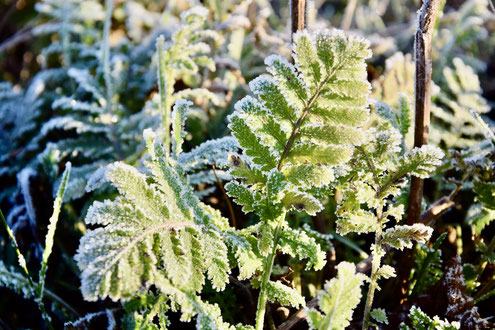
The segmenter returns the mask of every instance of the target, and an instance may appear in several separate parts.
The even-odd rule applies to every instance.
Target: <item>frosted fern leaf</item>
[[[366,79],[366,68],[365,61],[370,55],[367,41],[351,36],[346,36],[340,31],[323,30],[311,35],[306,31],[295,34],[293,47],[295,64],[280,56],[272,55],[264,60],[269,74],[258,77],[249,84],[255,96],[248,96],[236,103],[234,112],[229,118],[229,126],[243,153],[242,157],[236,157],[230,173],[235,177],[241,179],[243,183],[232,182],[226,185],[229,195],[248,212],[253,211],[262,217],[274,218],[266,207],[288,210],[304,211],[313,216],[322,209],[322,205],[312,189],[325,187],[334,180],[333,167],[346,161],[351,157],[354,146],[361,143],[363,136],[361,127],[368,118],[368,98],[370,87]],[[268,181],[274,170],[280,172],[279,177],[283,186],[275,196],[268,190]]]
[[[392,247],[402,250],[404,247],[408,248],[412,248],[412,241],[414,240],[421,243],[425,243],[430,237],[433,231],[432,228],[419,223],[417,223],[410,226],[406,225],[400,226],[396,226],[385,231],[383,235],[382,243],[387,244]]]
[[[342,32],[323,30],[312,36],[306,32],[298,32],[294,38],[295,66],[281,56],[273,55],[266,58],[265,63],[270,74],[258,77],[249,84],[256,97],[247,96],[236,104],[236,111],[229,117],[231,129],[245,152],[260,169],[267,170],[276,167],[280,169],[285,166],[305,164],[335,165],[348,160],[352,152],[352,145],[361,143],[362,134],[359,128],[368,118],[368,95],[371,89],[366,79],[366,69],[364,60],[370,56],[367,42],[354,37],[346,37]]]
[[[361,286],[367,277],[359,273],[355,274],[355,265],[348,262],[341,262],[337,267],[338,272],[337,277],[329,281],[325,284],[324,291],[319,291],[318,296],[318,300],[319,312],[316,308],[307,309],[308,323],[312,329],[343,329],[349,326],[353,311],[360,301],[361,295]]]
[[[81,240],[76,259],[79,267],[82,271],[82,293],[86,300],[109,297],[115,300],[131,298],[135,293],[145,291],[152,285],[158,286],[164,278],[177,288],[186,292],[197,292],[201,290],[206,278],[210,279],[214,288],[221,290],[225,287],[230,269],[227,257],[227,248],[221,238],[218,228],[226,228],[226,221],[215,211],[198,200],[182,175],[183,169],[172,159],[168,157],[152,132],[144,131],[151,159],[146,165],[153,175],[147,176],[139,172],[135,168],[118,162],[108,166],[105,173],[106,180],[112,183],[119,191],[118,197],[113,201],[95,202],[88,211],[86,218],[87,224],[97,224],[103,226],[89,231]]]

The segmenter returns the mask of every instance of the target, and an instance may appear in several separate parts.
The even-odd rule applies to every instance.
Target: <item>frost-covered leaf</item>
[[[430,329],[447,330],[451,330],[460,329],[460,323],[455,321],[451,322],[447,320],[441,320],[438,316],[430,317],[425,313],[418,307],[412,306],[409,313],[410,324],[412,325],[412,328],[405,324],[404,322],[400,324],[400,330],[408,330],[412,329],[417,330]]]
[[[256,272],[262,268],[262,258],[257,248],[257,242],[255,238],[251,236],[247,237],[240,236],[238,233],[228,232],[224,234],[228,244],[233,251],[236,258],[239,269],[239,279],[242,280],[247,279],[254,275]]]
[[[387,316],[385,310],[381,308],[375,308],[377,309],[373,309],[370,314],[371,316],[376,322],[388,325],[389,324]]]
[[[495,210],[495,182],[483,182],[475,179],[474,184],[474,190],[477,195],[477,200],[482,203],[483,207],[493,210]]]
[[[316,270],[322,269],[325,264],[325,255],[320,246],[315,240],[314,238],[310,237],[303,231],[288,228],[280,233],[278,244],[279,247],[282,252],[301,259],[309,259],[306,265],[306,269],[314,268]]]
[[[126,300],[153,285],[159,285],[164,277],[179,289],[195,292],[201,289],[207,275],[216,289],[223,289],[230,273],[226,247],[217,230],[207,226],[216,225],[218,229],[226,226],[218,213],[200,202],[185,181],[171,164],[172,160],[168,159],[161,145],[156,143],[154,133],[147,131],[145,136],[152,158],[147,164],[153,175],[148,177],[130,166],[122,163],[115,163],[107,167],[105,174],[106,179],[118,188],[120,194],[114,201],[96,202],[89,210],[86,219],[86,223],[98,223],[104,226],[89,231],[81,240],[76,259],[82,272],[82,292],[85,300],[94,300],[108,296],[114,300]]]
[[[333,31],[323,30],[310,37],[308,32],[299,32],[294,37],[295,66],[280,56],[270,56],[265,60],[270,76],[262,76],[251,81],[250,86],[258,100],[249,96],[236,103],[236,111],[229,117],[231,130],[246,154],[253,158],[253,162],[265,170],[277,167],[305,164],[337,165],[349,159],[353,145],[360,144],[362,138],[361,127],[367,117],[367,97],[369,93],[369,85],[367,81],[364,60],[370,56],[367,42],[358,38],[345,36],[342,31]],[[311,120],[303,120],[306,116]]]
[[[310,194],[294,190],[290,190],[285,193],[282,202],[287,210],[291,210],[304,211],[310,215],[314,215],[323,209],[323,207],[319,200],[315,198]]]
[[[414,148],[410,153],[406,154],[403,161],[400,166],[398,170],[399,173],[408,173],[415,176],[422,178],[428,177],[435,169],[435,168],[441,164],[441,160],[444,156],[444,154],[439,148],[429,145],[424,145],[419,148]]]
[[[485,227],[491,223],[495,218],[495,210],[483,207],[481,204],[477,203],[471,206],[468,211],[466,220],[470,224],[472,229],[474,233],[479,235]]]
[[[326,282],[324,291],[318,291],[318,304],[319,310],[312,308],[306,310],[308,323],[312,329],[343,329],[349,326],[353,311],[359,303],[361,298],[361,286],[366,279],[365,275],[359,273],[355,274],[355,265],[348,262],[341,262],[337,267],[338,274],[336,278]]]
[[[344,235],[350,232],[364,233],[373,232],[377,230],[379,225],[376,218],[376,215],[369,211],[358,209],[360,210],[353,211],[349,210],[339,217],[337,221],[337,230],[339,233]]]
[[[382,265],[378,270],[376,274],[377,278],[377,279],[382,278],[389,279],[387,278],[395,277],[396,275],[395,270],[393,267],[386,265]]]
[[[305,302],[304,297],[299,294],[296,289],[287,286],[279,281],[268,281],[266,287],[266,292],[268,300],[272,302],[278,302],[284,306],[290,306],[295,308],[299,308],[301,306],[305,306]],[[258,288],[260,284],[259,280],[255,279],[257,280],[253,280],[254,287]]]
[[[414,240],[421,243],[425,243],[430,237],[433,231],[433,229],[420,223],[417,223],[410,226],[408,225],[395,226],[395,227],[388,229],[383,233],[382,243],[398,249],[403,250],[404,247],[408,248],[412,248],[412,241]]]
[[[27,278],[22,274],[16,271],[15,271],[13,267],[7,268],[3,261],[0,260],[0,287],[5,287],[15,291],[16,292],[23,295],[26,298],[32,298],[34,295],[34,293]]]

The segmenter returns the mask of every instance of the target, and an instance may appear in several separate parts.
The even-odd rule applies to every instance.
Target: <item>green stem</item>
[[[283,222],[285,218],[285,210],[280,216],[278,220],[277,226],[275,230],[273,247],[271,252],[267,257],[262,278],[262,281],[260,286],[260,290],[257,307],[256,322],[256,330],[262,330],[263,328],[266,308],[267,296],[266,288],[271,275],[272,270],[274,261],[276,254],[279,236]]]
[[[375,234],[375,248],[372,252],[372,266],[370,283],[366,301],[362,328],[363,330],[367,329],[368,324],[375,291],[377,284],[377,274],[380,267],[382,252],[381,241],[382,237],[382,227],[383,205],[381,198],[377,208],[377,221],[379,225],[377,230]],[[382,194],[380,192],[376,195],[380,196]]]
[[[45,322],[48,329],[52,330],[54,329],[50,321],[50,318],[45,309],[42,299],[38,299],[36,296],[36,287],[33,282],[27,268],[25,259],[20,250],[14,235],[7,223],[2,211],[0,209],[0,217],[5,228],[11,241],[12,246],[16,253],[18,258],[18,262],[26,277],[28,281],[31,291],[40,310],[43,318]]]

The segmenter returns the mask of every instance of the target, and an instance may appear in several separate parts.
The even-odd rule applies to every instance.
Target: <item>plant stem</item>
[[[441,0],[424,0],[421,8],[418,14],[418,25],[415,36],[414,43],[415,71],[415,120],[414,147],[420,147],[428,143],[430,119],[432,62],[431,55],[433,34],[437,15]],[[421,213],[421,205],[423,194],[424,180],[414,176],[411,179],[410,191],[408,202],[406,225],[412,225],[419,221]],[[412,253],[409,249],[401,253],[399,257],[401,266],[398,270],[398,277],[400,288],[398,291],[398,300],[402,303],[406,295],[408,288],[408,282],[410,271],[412,267]]]
[[[285,218],[285,210],[280,216],[277,222],[277,226],[275,230],[274,237],[274,242],[273,247],[271,253],[267,256],[262,277],[262,281],[260,286],[260,290],[257,307],[256,322],[256,330],[261,330],[263,329],[265,314],[267,299],[267,294],[266,290],[267,284],[270,278],[273,266],[274,260],[276,255],[279,236],[283,222]]]
[[[432,39],[436,16],[440,5],[440,0],[425,0],[420,10],[418,20],[418,27],[415,36],[414,46],[415,60],[415,124],[414,147],[420,147],[428,143],[430,118],[431,96],[431,84],[432,66],[431,59]],[[417,177],[412,177],[407,218],[407,224],[411,225],[419,221],[421,210],[421,204],[423,193],[423,188],[424,180]]]
[[[381,245],[383,208],[383,203],[381,200],[381,196],[380,189],[378,189],[377,197],[379,201],[377,208],[377,216],[378,228],[375,234],[375,248],[372,252],[372,269],[370,279],[370,283],[366,301],[362,328],[363,330],[367,329],[367,325],[369,321],[370,314],[374,296],[374,293],[377,286],[377,274],[380,267],[381,259],[383,252]]]
[[[300,30],[304,30],[307,26],[307,0],[291,0],[290,3],[291,28],[291,42],[292,40],[293,34]]]
[[[345,31],[349,30],[351,26],[353,17],[357,3],[357,0],[349,0],[347,3],[341,23],[340,28]]]
[[[69,28],[71,17],[71,11],[74,9],[70,7],[70,2],[66,2],[63,7],[64,16],[62,23],[62,35],[63,57],[63,64],[66,69],[70,68],[72,60],[71,61],[70,38],[70,33]]]

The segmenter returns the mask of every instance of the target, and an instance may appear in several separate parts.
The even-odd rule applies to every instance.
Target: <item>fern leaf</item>
[[[429,176],[435,169],[435,168],[441,164],[441,160],[444,156],[444,154],[439,148],[429,145],[424,145],[419,148],[414,148],[411,153],[407,154],[406,155],[403,162],[399,168],[397,172],[402,173],[410,173],[410,174],[421,178],[425,178]]]
[[[371,316],[376,322],[388,325],[389,324],[387,316],[385,310],[381,308],[376,308],[378,309],[373,309],[370,314]]]
[[[227,242],[227,243],[231,248],[236,258],[239,269],[239,280],[247,279],[253,276],[257,271],[262,269],[262,259],[260,254],[257,248],[257,239],[251,236],[244,237],[236,233],[231,232],[227,232],[223,234]]]
[[[452,322],[445,320],[441,320],[438,316],[430,317],[425,313],[418,307],[412,306],[409,313],[409,316],[412,327],[415,330],[428,329],[451,330],[460,329],[460,323],[456,321]],[[412,329],[403,322],[399,325],[401,330],[408,330]]]
[[[226,220],[221,217],[218,212],[203,204],[194,195],[192,189],[178,173],[182,169],[172,167],[173,160],[168,158],[161,145],[156,143],[156,136],[148,130],[145,135],[151,157],[147,165],[151,170],[152,176],[148,177],[129,165],[115,163],[107,167],[104,177],[119,190],[119,195],[115,200],[94,204],[88,212],[86,222],[102,224],[105,226],[89,231],[81,240],[76,259],[82,272],[82,292],[85,300],[94,300],[108,296],[114,300],[127,300],[137,293],[145,291],[152,285],[158,285],[164,278],[177,288],[189,292],[200,292],[205,280],[205,272],[217,290],[223,289],[230,273],[226,247],[216,230],[226,227]]]
[[[328,184],[334,180],[334,174],[333,170],[329,167],[323,166],[316,166],[312,164],[300,164],[293,166],[287,166],[284,170],[284,174],[289,182],[297,186],[302,186],[308,184],[314,187],[319,187],[324,186]]]
[[[351,211],[345,212],[337,221],[337,230],[340,234],[344,235],[350,232],[365,233],[371,232],[375,232],[379,227],[376,217],[372,212],[360,209],[361,210]]]
[[[300,306],[306,306],[305,301],[303,297],[293,288],[291,288],[283,284],[279,281],[268,281],[266,287],[266,293],[269,301],[274,302],[278,302],[284,306],[290,306],[296,308]],[[254,288],[258,288],[261,282],[257,279],[252,281]]]
[[[318,304],[320,311],[313,308],[306,310],[308,317],[308,323],[312,329],[345,329],[349,324],[352,317],[353,311],[359,303],[361,296],[361,286],[366,279],[365,275],[359,273],[355,274],[355,265],[348,262],[341,262],[337,267],[338,274],[336,278],[326,282],[324,291],[318,291]]]
[[[406,225],[393,227],[385,231],[383,235],[382,243],[390,245],[390,246],[401,250],[405,247],[410,249],[412,246],[412,239],[418,242],[425,243],[429,239],[433,231],[432,228],[419,223],[410,226]]]
[[[310,215],[314,215],[323,209],[323,206],[318,199],[315,198],[310,194],[294,190],[290,190],[285,192],[282,202],[287,210],[291,210],[304,211]]]
[[[306,269],[314,268],[316,270],[320,270],[325,264],[325,254],[321,249],[320,245],[315,240],[315,239],[309,236],[303,231],[291,229],[289,228],[281,232],[278,243],[281,251],[292,256],[301,259],[308,259],[308,263],[306,265]]]
[[[328,165],[336,165],[348,160],[352,153],[352,146],[360,144],[363,137],[359,128],[367,118],[368,95],[371,88],[367,82],[364,60],[370,56],[367,43],[363,40],[353,37],[347,37],[341,32],[319,31],[313,39],[307,32],[299,32],[294,36],[295,66],[279,56],[270,56],[265,61],[268,71],[272,75],[258,77],[250,83],[250,87],[260,102],[255,102],[252,97],[248,97],[237,103],[236,112],[230,116],[230,127],[247,155],[253,157],[253,162],[261,166],[264,171],[274,167],[273,163],[287,166],[305,163]],[[312,123],[304,119],[307,117],[317,119]],[[257,117],[270,119],[252,119]]]

